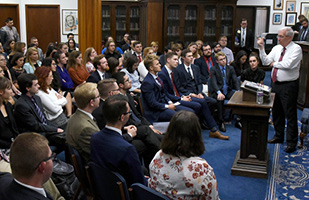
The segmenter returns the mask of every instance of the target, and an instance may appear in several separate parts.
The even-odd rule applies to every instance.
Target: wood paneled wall
[[[79,48],[82,53],[84,53],[87,47],[94,47],[96,51],[97,51],[99,55],[101,51],[101,47],[102,21],[102,17],[101,13],[102,5],[101,0],[78,0],[78,5],[79,33]]]

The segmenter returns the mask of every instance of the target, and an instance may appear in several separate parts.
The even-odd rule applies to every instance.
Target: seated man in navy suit
[[[178,102],[179,98],[173,95],[171,95],[164,89],[164,85],[162,81],[156,74],[161,71],[161,65],[158,60],[158,57],[154,55],[149,55],[145,57],[144,62],[146,68],[149,72],[142,83],[141,88],[142,92],[141,96],[143,104],[144,114],[147,120],[151,123],[155,122],[170,121],[170,120],[176,112],[176,111],[183,110],[194,112],[194,110],[188,107],[182,105]]]
[[[96,69],[88,78],[86,81],[86,82],[90,82],[97,83],[101,80],[106,79],[104,78],[109,78],[109,74],[105,72],[109,70],[109,67],[106,59],[103,54],[96,56],[93,61],[93,64]]]
[[[218,65],[211,68],[211,77],[209,81],[210,94],[212,97],[217,99],[218,110],[219,126],[225,128],[224,121],[224,100],[229,100],[232,96],[234,94],[234,90],[240,90],[239,82],[236,75],[234,68],[227,64],[226,57],[224,53],[222,52],[218,52],[215,56]],[[240,124],[239,122],[236,123]]]
[[[182,105],[193,108],[192,105],[193,105],[197,104],[201,106],[200,109],[196,110],[195,111],[196,114],[201,116],[202,118],[209,127],[211,131],[209,132],[210,137],[212,137],[226,140],[230,137],[222,135],[219,131],[218,131],[216,122],[212,116],[207,103],[205,99],[201,99],[187,96],[183,95],[178,89],[174,81],[174,78],[173,73],[175,70],[178,64],[178,57],[176,53],[172,52],[166,54],[166,64],[158,74],[158,75],[163,82],[165,90],[171,95],[173,95],[177,97]]]
[[[147,185],[143,175],[140,161],[139,160],[138,154],[134,146],[123,139],[121,129],[127,122],[129,118],[131,113],[129,105],[126,96],[120,95],[114,95],[107,98],[103,106],[103,113],[106,119],[106,124],[105,128],[98,132],[92,135],[90,144],[91,148],[91,160],[96,163],[105,168],[120,173],[124,177],[126,181],[128,186],[134,183],[141,183]]]
[[[36,133],[23,133],[16,138],[12,144],[10,154],[10,163],[14,180],[11,176],[11,174],[1,174],[0,179],[1,184],[0,193],[1,200],[6,200],[19,199],[28,200],[32,199],[41,200],[50,200],[52,199],[48,193],[43,189],[43,184],[48,181],[53,171],[53,160],[55,156],[50,149],[46,138]]]

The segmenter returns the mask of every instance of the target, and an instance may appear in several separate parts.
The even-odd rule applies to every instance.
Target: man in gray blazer
[[[75,148],[79,153],[86,164],[90,158],[90,140],[92,135],[100,130],[95,121],[91,113],[97,108],[99,107],[100,99],[99,93],[97,88],[97,84],[93,83],[84,83],[75,88],[74,96],[78,109],[71,117],[68,123],[67,128],[67,133],[66,137],[68,144]]]
[[[7,24],[1,28],[1,40],[2,44],[5,44],[8,40],[12,39],[16,42],[20,41],[20,38],[16,28],[12,25],[14,25],[13,20],[11,17],[8,17],[5,22]]]
[[[298,41],[305,41],[309,42],[309,31],[308,22],[308,18],[307,20],[306,18],[301,21],[302,28],[301,28],[299,33],[298,36]]]

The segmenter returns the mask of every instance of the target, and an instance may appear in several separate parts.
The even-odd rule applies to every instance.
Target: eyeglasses
[[[132,111],[127,111],[129,112],[123,113],[123,115],[127,115],[127,114],[131,115],[132,113]]]
[[[56,155],[57,154],[53,152],[51,156],[45,159],[40,162],[39,163],[35,168],[35,169],[39,167],[39,165],[43,162],[47,162],[48,160],[52,160],[53,161],[55,159]]]

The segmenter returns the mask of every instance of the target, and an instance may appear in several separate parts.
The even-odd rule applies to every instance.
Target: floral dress
[[[148,181],[149,187],[167,196],[171,199],[184,200],[219,200],[218,192],[218,188],[216,178],[212,167],[203,159],[199,157],[174,157],[163,153],[161,149],[155,156],[149,166],[151,178]]]

